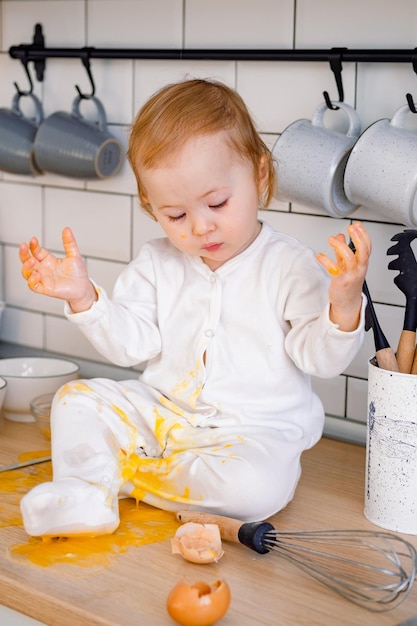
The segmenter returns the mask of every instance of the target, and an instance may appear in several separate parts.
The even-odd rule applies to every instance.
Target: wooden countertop
[[[53,626],[174,626],[164,607],[170,589],[184,576],[190,583],[199,580],[211,582],[219,578],[225,579],[231,588],[232,600],[229,610],[219,624],[223,626],[335,626],[366,626],[370,624],[393,626],[417,615],[417,583],[406,599],[398,608],[382,613],[372,613],[341,598],[274,553],[259,555],[239,544],[224,543],[225,555],[217,564],[194,565],[172,554],[169,539],[151,544],[130,547],[112,557],[106,566],[92,568],[57,563],[47,566],[40,566],[15,553],[14,548],[42,540],[29,540],[21,525],[18,504],[25,487],[25,477],[42,480],[42,472],[47,471],[45,465],[28,468],[0,474],[0,603]],[[365,451],[363,447],[323,438],[314,448],[303,455],[303,473],[295,498],[286,509],[270,519],[276,528],[291,529],[344,528],[379,529],[367,521],[363,514]],[[2,420],[0,424],[0,465],[16,462],[22,453],[47,450],[48,442],[33,424],[20,424]],[[417,536],[407,535],[407,539],[417,547]],[[92,550],[97,539],[90,539]]]

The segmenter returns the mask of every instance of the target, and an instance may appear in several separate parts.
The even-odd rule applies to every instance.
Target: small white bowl
[[[6,393],[3,404],[3,415],[11,421],[32,422],[36,420],[31,413],[30,402],[37,396],[49,393],[54,393],[64,384],[78,377],[79,367],[75,362],[65,359],[50,357],[13,357],[0,359],[0,377],[7,381]]]
[[[33,415],[38,426],[47,439],[51,440],[50,419],[51,407],[53,399],[55,395],[54,393],[49,393],[37,397],[33,399],[30,403],[30,407],[32,415]]]

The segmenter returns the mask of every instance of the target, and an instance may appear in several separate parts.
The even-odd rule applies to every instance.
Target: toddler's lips
[[[202,246],[202,249],[208,252],[215,252],[221,248],[222,247],[222,243],[212,243],[214,244],[209,244]]]

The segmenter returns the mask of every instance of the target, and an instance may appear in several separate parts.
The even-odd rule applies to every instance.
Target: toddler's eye
[[[173,222],[181,220],[184,216],[185,218],[185,213],[182,214],[178,216],[168,216],[168,219]]]
[[[218,204],[213,205],[209,205],[209,208],[213,209],[217,209],[221,208],[226,205],[227,201],[226,199]]]

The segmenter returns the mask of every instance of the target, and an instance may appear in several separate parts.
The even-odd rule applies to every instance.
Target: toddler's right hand
[[[70,228],[66,227],[62,233],[62,238],[65,254],[64,258],[58,258],[40,246],[38,239],[34,237],[28,243],[21,243],[19,250],[19,256],[22,263],[22,274],[27,282],[29,288],[34,292],[66,300],[74,312],[81,312],[89,309],[97,299],[97,292],[88,277],[85,265],[80,253],[74,236]]]

